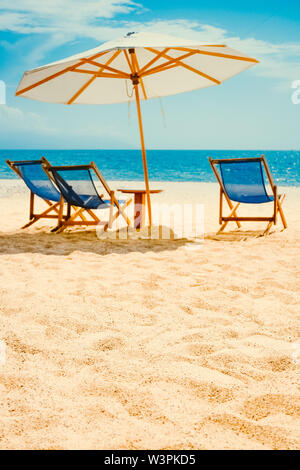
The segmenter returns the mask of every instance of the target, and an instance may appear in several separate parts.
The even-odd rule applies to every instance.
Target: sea
[[[215,182],[215,178],[209,165],[208,158],[224,158],[255,157],[265,154],[276,184],[280,186],[300,186],[300,151],[275,151],[254,150],[248,151],[238,150],[147,150],[147,157],[149,177],[151,181],[198,182]],[[61,165],[84,164],[94,161],[97,165],[107,180],[118,180],[143,181],[142,159],[140,150],[35,150],[21,150],[0,150],[0,179],[14,179],[18,176],[6,165],[5,160],[23,160],[38,159],[43,156],[47,158],[52,165]]]

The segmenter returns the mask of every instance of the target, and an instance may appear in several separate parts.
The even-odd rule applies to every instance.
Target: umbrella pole
[[[151,204],[150,195],[148,172],[146,154],[144,139],[142,120],[140,101],[139,95],[138,84],[134,85],[136,101],[138,118],[139,124],[140,135],[143,166],[145,183],[146,191],[147,204],[148,210],[149,224],[151,228],[152,222]]]

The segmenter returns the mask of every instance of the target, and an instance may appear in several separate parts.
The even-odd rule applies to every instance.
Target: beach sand
[[[245,224],[239,232],[232,224],[223,235],[216,236],[218,225],[218,187],[214,184],[190,183],[153,183],[152,187],[166,190],[161,195],[153,197],[153,202],[189,202],[205,204],[205,238],[203,244],[197,246],[185,240],[98,240],[94,230],[74,230],[61,234],[50,234],[51,221],[41,221],[23,232],[18,228],[27,221],[29,195],[20,182],[2,181],[0,205],[0,339],[6,346],[6,361],[0,362],[0,449],[300,449],[300,413],[299,368],[300,361],[299,322],[300,188],[284,188],[287,196],[284,206],[289,228],[283,232],[280,220],[268,237],[258,237],[266,224],[257,223]],[[111,187],[137,187],[137,182],[112,182]]]

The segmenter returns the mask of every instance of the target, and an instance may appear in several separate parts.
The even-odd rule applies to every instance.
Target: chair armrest
[[[277,223],[277,219],[278,205],[278,196],[277,185],[275,185],[273,186],[274,200],[274,225],[278,224]]]

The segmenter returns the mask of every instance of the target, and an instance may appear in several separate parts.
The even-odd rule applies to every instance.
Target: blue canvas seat
[[[60,210],[59,208],[62,203],[61,200],[61,194],[47,175],[43,169],[42,165],[46,162],[50,165],[44,157],[39,160],[13,161],[5,160],[8,165],[24,182],[30,190],[30,199],[29,222],[22,227],[23,228],[28,227],[42,218],[49,219],[58,219]],[[44,200],[47,205],[47,209],[40,213],[34,213],[34,204],[35,196],[37,196]],[[65,217],[62,213],[62,217]]]
[[[54,166],[50,166],[46,162],[43,167],[48,176],[55,182],[64,199],[70,205],[79,208],[68,220],[59,220],[58,232],[63,231],[67,226],[76,225],[94,225],[103,224],[105,229],[111,226],[114,220],[121,214],[129,226],[130,221],[123,211],[129,204],[132,200],[126,201],[116,199],[113,191],[109,187],[96,165],[93,162],[88,165]],[[110,209],[109,220],[103,223],[93,211],[100,209]],[[94,175],[107,194],[110,199],[104,199],[104,195],[99,193],[92,175]],[[84,211],[93,219],[88,221],[84,213]],[[117,214],[113,214],[113,207],[117,208]]]
[[[287,226],[286,221],[281,207],[284,197],[277,194],[277,187],[274,183],[272,176],[265,157],[256,158],[222,159],[215,160],[210,157],[209,161],[213,171],[220,185],[220,207],[219,222],[221,227],[218,233],[222,232],[230,221],[235,222],[241,228],[240,221],[269,221],[265,234],[268,233],[272,225],[277,223],[277,213],[279,212],[285,229]],[[261,204],[273,202],[274,212],[272,217],[238,217],[236,212],[240,204]],[[229,217],[223,217],[223,198],[224,196],[231,210]],[[264,171],[268,179],[272,194],[268,194],[265,183]],[[234,208],[232,201],[238,203]]]
[[[23,161],[13,162],[14,167],[18,169],[23,180],[30,190],[36,195],[44,199],[52,201],[59,202],[60,198],[60,193],[49,178],[45,172],[42,167],[43,160],[33,160],[31,161]]]
[[[261,161],[229,161],[223,160],[225,161],[219,162],[219,166],[222,179],[223,185],[230,200],[242,203],[253,204],[259,204],[274,201],[274,196],[269,196],[267,193],[264,180]]]
[[[105,201],[98,192],[93,179],[90,167],[82,168],[82,166],[73,166],[71,170],[68,166],[66,170],[64,167],[52,167],[51,170],[53,177],[65,200],[74,206],[81,207],[85,209],[108,209],[111,201],[107,199]],[[124,203],[124,201],[119,201],[119,203]]]

